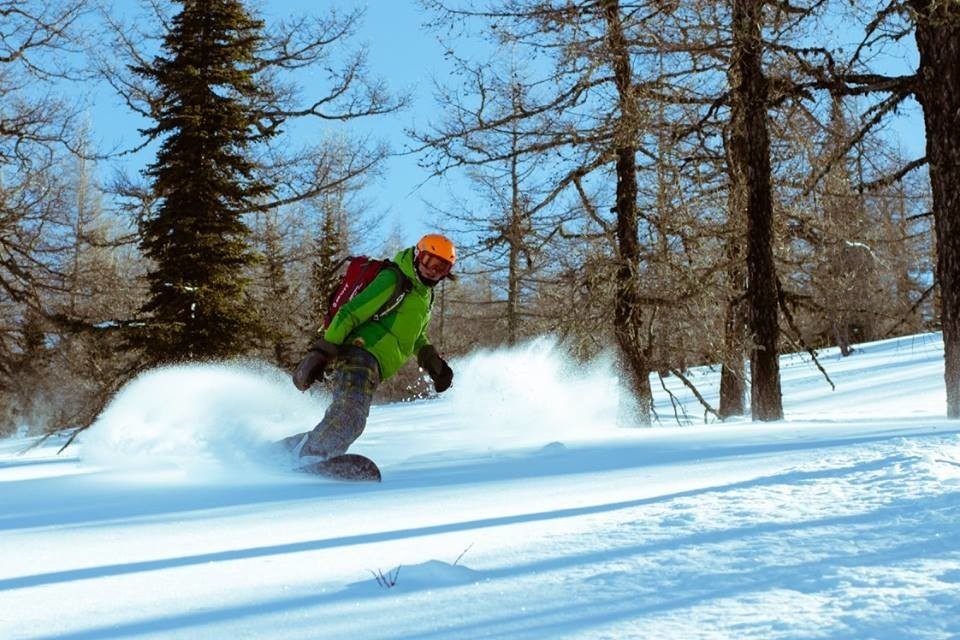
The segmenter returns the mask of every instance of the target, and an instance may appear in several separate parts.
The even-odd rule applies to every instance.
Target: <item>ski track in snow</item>
[[[615,427],[617,391],[606,360],[584,370],[568,366],[548,340],[511,350],[476,354],[455,364],[457,386],[441,400],[375,407],[357,450],[380,462],[385,483],[371,486],[324,482],[277,469],[255,453],[263,442],[309,426],[322,413],[325,397],[297,394],[281,373],[261,366],[212,365],[179,367],[147,373],[127,387],[80,443],[57,457],[58,440],[20,454],[30,441],[17,438],[0,443],[0,638],[355,638],[412,639],[488,638],[960,638],[960,423],[943,419],[942,342],[933,334],[864,345],[849,359],[825,351],[821,360],[837,387],[833,392],[806,356],[784,356],[782,373],[787,420],[770,424],[742,422],[702,425],[703,410],[677,380],[666,379],[680,403],[683,426],[670,425],[675,410],[666,394],[656,394],[662,426],[638,430]],[[689,376],[715,402],[717,372],[703,369]]]

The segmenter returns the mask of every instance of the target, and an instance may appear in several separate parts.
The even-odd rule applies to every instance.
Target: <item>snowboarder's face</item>
[[[437,282],[450,274],[453,265],[448,261],[427,252],[421,252],[418,257],[417,266],[419,273],[424,279]]]

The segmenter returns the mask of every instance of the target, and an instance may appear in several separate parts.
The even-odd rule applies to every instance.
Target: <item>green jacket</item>
[[[392,376],[408,358],[419,353],[420,349],[429,342],[427,331],[430,323],[433,298],[433,291],[421,282],[416,273],[413,261],[414,251],[412,247],[401,251],[394,257],[394,261],[411,282],[412,287],[395,309],[378,320],[372,319],[382,305],[389,300],[397,284],[397,275],[394,269],[383,269],[370,284],[338,310],[323,336],[326,341],[336,345],[352,344],[361,347],[375,356],[379,363],[382,381]]]

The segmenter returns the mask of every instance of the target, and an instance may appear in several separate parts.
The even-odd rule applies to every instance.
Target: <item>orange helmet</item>
[[[456,262],[456,251],[453,242],[444,236],[439,234],[427,234],[417,243],[416,248],[418,252],[424,252],[440,258],[447,261],[452,265]]]

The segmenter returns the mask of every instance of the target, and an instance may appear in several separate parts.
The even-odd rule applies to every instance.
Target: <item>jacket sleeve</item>
[[[413,350],[413,355],[418,356],[421,349],[428,344],[430,344],[426,329],[424,329],[418,337],[415,342]]]
[[[432,307],[428,311],[421,331],[414,343],[413,350],[413,355],[418,356],[422,348],[431,343],[428,334],[428,329],[430,324]]]
[[[431,293],[430,302],[426,316],[423,323],[423,327],[420,333],[416,339],[413,346],[413,356],[419,356],[420,350],[431,342],[428,335],[428,330],[430,325],[433,305],[433,297]]]
[[[323,336],[325,340],[333,344],[341,345],[356,328],[371,319],[377,312],[391,297],[397,285],[397,276],[392,269],[383,269],[357,296],[345,303],[335,314]]]

